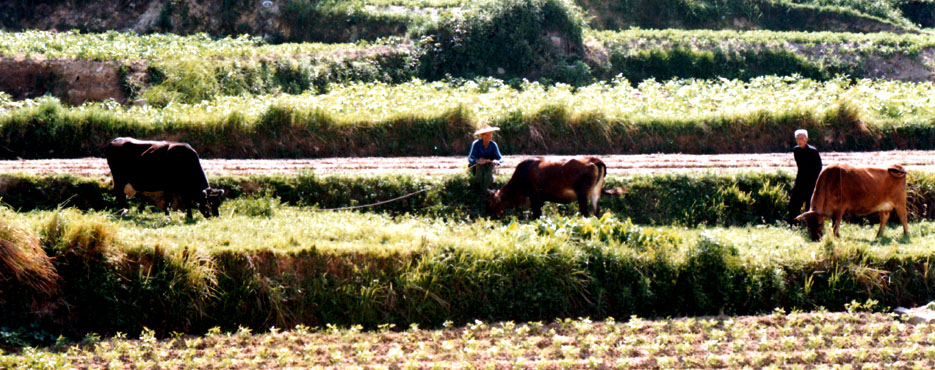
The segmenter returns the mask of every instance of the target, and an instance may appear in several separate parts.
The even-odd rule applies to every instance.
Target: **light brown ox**
[[[903,227],[904,235],[908,236],[906,201],[906,171],[901,165],[893,165],[887,168],[879,167],[854,167],[842,164],[837,164],[826,167],[820,174],[811,199],[810,210],[796,217],[797,221],[805,220],[812,240],[817,241],[822,237],[824,229],[824,217],[833,217],[833,235],[839,238],[839,228],[844,212],[850,212],[861,216],[879,212],[881,226],[876,236],[880,237],[884,231],[891,212],[895,210]]]
[[[599,199],[602,194],[608,195],[625,193],[625,189],[619,188],[608,190],[602,189],[607,166],[597,157],[577,158],[562,162],[540,158],[525,160],[518,164],[511,178],[505,186],[495,192],[491,191],[489,199],[489,210],[496,216],[501,215],[505,209],[527,205],[531,207],[534,219],[540,217],[542,207],[546,201],[564,203],[578,202],[580,213],[584,216],[599,213]]]

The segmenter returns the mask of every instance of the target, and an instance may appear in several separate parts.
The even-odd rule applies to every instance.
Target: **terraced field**
[[[273,0],[105,0],[0,3],[0,159],[0,227],[0,369],[100,368],[640,368],[935,368],[935,324],[908,325],[887,312],[895,305],[923,305],[935,295],[935,87],[933,77],[935,4],[928,0],[484,0]],[[898,163],[908,167],[909,236],[891,227],[877,239],[874,218],[849,218],[839,237],[810,242],[804,229],[786,221],[788,195],[795,169],[791,133],[808,128],[826,164],[883,165]],[[472,188],[463,174],[472,131],[485,123],[502,127],[495,138],[506,154],[497,181],[503,181],[522,160],[539,154],[562,160],[576,153],[599,153],[612,175],[604,185],[628,190],[605,200],[599,217],[576,217],[574,206],[549,205],[537,220],[521,209],[490,218],[485,196]],[[118,136],[184,141],[196,147],[212,184],[227,191],[220,218],[166,216],[137,196],[125,210],[110,194],[102,144]],[[348,212],[331,209],[405,196],[399,202]]]

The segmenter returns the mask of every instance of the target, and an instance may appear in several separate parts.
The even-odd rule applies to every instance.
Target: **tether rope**
[[[368,204],[360,205],[332,208],[316,209],[319,211],[330,211],[351,210],[355,209],[373,207],[397,201],[403,199],[408,198],[413,196],[430,190],[430,188],[427,188],[406,194],[401,196],[386,200],[378,202]],[[468,170],[480,164],[475,163],[475,164],[468,167],[467,170]]]
[[[397,197],[391,199],[369,204],[353,206],[342,207],[334,208],[318,209],[318,211],[330,211],[349,210],[363,208],[372,207],[382,205],[413,196],[417,194],[425,192],[430,189],[426,188]]]

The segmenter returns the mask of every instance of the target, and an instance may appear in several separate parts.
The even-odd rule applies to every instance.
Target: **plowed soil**
[[[271,160],[265,159],[249,160],[203,159],[202,164],[206,172],[213,175],[292,174],[308,170],[320,175],[339,174],[383,174],[396,173],[418,175],[431,175],[456,173],[467,169],[466,157],[381,157]],[[795,170],[794,158],[791,153],[768,153],[764,154],[730,154],[708,155],[668,154],[627,155],[607,155],[599,157],[607,164],[609,173],[616,175],[635,174],[676,173],[707,171],[717,172]],[[71,174],[93,177],[109,176],[109,170],[104,158],[84,158],[80,159],[19,160],[0,161],[0,173],[59,174]],[[935,151],[886,151],[882,152],[836,152],[822,153],[823,164],[844,163],[855,165],[885,165],[895,163],[901,164],[911,170],[935,168]],[[500,172],[512,171],[519,162],[532,156],[505,156]],[[553,159],[566,159],[574,156],[548,156]]]

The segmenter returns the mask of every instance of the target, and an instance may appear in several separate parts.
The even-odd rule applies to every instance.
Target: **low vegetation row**
[[[692,174],[608,177],[604,188],[625,188],[628,193],[602,198],[601,209],[623,219],[629,219],[638,224],[696,226],[700,225],[735,226],[782,223],[788,214],[787,206],[794,173],[757,173],[733,174]],[[414,196],[374,208],[360,210],[366,212],[385,212],[392,215],[413,215],[451,219],[472,219],[488,217],[486,197],[472,188],[467,175],[427,177],[382,175],[378,176],[318,176],[308,173],[297,175],[282,175],[218,177],[210,179],[213,187],[225,189],[228,199],[236,201],[258,199],[257,207],[250,208],[251,215],[269,215],[273,213],[269,208],[276,202],[297,206],[327,209],[370,204],[424,190]],[[115,210],[116,204],[111,192],[110,179],[95,179],[65,175],[43,176],[0,174],[0,202],[20,211],[53,210],[63,206],[89,210]],[[935,173],[912,171],[909,176],[907,193],[910,221],[935,220]],[[577,205],[553,206],[546,207],[546,215],[571,215],[577,213]],[[507,213],[507,217],[528,218],[527,210],[520,208]],[[511,174],[502,172],[494,185],[502,186]],[[137,206],[151,206],[152,202],[138,196]],[[877,222],[873,219],[852,219],[859,222]]]
[[[556,317],[652,317],[758,313],[778,308],[843,310],[848,302],[876,299],[884,306],[921,304],[932,299],[933,270],[930,263],[935,227],[931,222],[913,223],[911,238],[893,239],[893,229],[882,239],[874,239],[875,228],[850,224],[843,226],[841,238],[809,243],[804,232],[781,226],[693,228],[640,226],[608,214],[600,218],[549,217],[529,222],[461,221],[431,218],[307,210],[279,205],[257,204],[269,200],[236,200],[224,204],[221,218],[187,221],[179,214],[167,220],[162,214],[132,211],[125,215],[67,210],[18,213],[4,209],[0,230],[5,270],[0,321],[4,342],[53,341],[59,334],[78,339],[92,332],[100,334],[137,333],[147,326],[161,336],[173,333],[203,333],[210,328],[267,330],[271,327],[358,325],[371,330],[383,325],[436,327],[446,322],[551,320]],[[271,214],[252,215],[256,208],[271,210]]]
[[[909,325],[895,321],[887,314],[858,312],[875,308],[873,301],[851,304],[847,313],[785,313],[779,309],[773,314],[751,317],[681,318],[650,320],[634,317],[624,320],[561,319],[552,321],[490,323],[481,321],[434,330],[416,327],[398,328],[387,325],[377,332],[363,332],[359,326],[315,328],[300,325],[290,330],[277,329],[257,334],[246,328],[226,332],[217,328],[202,337],[179,335],[164,339],[157,338],[152,330],[109,338],[88,335],[79,343],[63,341],[49,348],[30,348],[0,357],[0,365],[12,369],[54,369],[76,367],[155,367],[202,369],[250,367],[370,367],[378,369],[399,368],[535,368],[690,369],[759,367],[764,368],[803,367],[816,368],[907,369],[926,368],[935,358],[935,333],[931,324]]]
[[[352,83],[335,86],[323,94],[226,97],[194,104],[172,104],[162,108],[147,106],[124,106],[111,102],[68,107],[51,98],[17,101],[0,97],[0,158],[60,158],[102,156],[101,146],[116,136],[178,140],[190,143],[206,158],[270,158],[359,156],[466,155],[475,127],[487,123],[502,128],[496,139],[502,151],[509,154],[646,153],[665,152],[706,153],[785,152],[792,146],[792,131],[804,127],[822,151],[910,149],[932,149],[935,144],[933,84],[839,79],[823,82],[796,78],[764,77],[745,82],[738,80],[697,80],[645,81],[635,87],[623,79],[576,88],[523,82],[516,89],[496,79],[464,80],[428,83],[420,80],[399,84]]]

